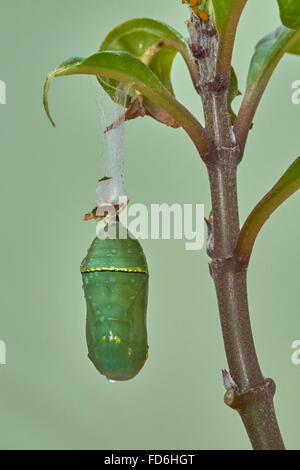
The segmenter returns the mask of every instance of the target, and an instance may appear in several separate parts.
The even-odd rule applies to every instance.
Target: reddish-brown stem
[[[227,404],[238,411],[242,419],[254,449],[285,449],[277,422],[273,404],[273,396],[275,392],[275,385],[271,379],[265,379],[260,368],[255,349],[249,314],[247,292],[247,272],[245,267],[240,265],[234,254],[240,230],[237,191],[237,167],[241,157],[239,148],[236,144],[229,117],[227,101],[227,91],[215,87],[216,62],[218,49],[218,38],[207,33],[208,26],[194,18],[189,26],[194,54],[198,50],[207,52],[199,56],[198,63],[200,69],[201,81],[198,87],[203,103],[207,131],[214,144],[214,149],[206,157],[205,162],[207,166],[211,190],[213,221],[213,236],[214,240],[210,270],[215,284],[225,347],[230,373],[237,387],[226,392],[225,400]]]

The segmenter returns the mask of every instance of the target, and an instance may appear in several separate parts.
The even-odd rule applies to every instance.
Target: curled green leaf
[[[187,65],[194,83],[196,84],[199,79],[199,73],[188,44],[182,36],[172,28],[166,24],[152,19],[144,18],[137,18],[125,22],[113,29],[107,36],[99,48],[99,52],[108,51],[118,51],[127,52],[133,55],[142,61],[160,80],[168,90],[168,91],[174,95],[171,79],[171,72],[175,56],[179,51]],[[127,104],[129,108],[128,115],[130,119],[140,116],[149,115],[162,122],[173,127],[178,127],[174,121],[163,110],[153,106],[151,102],[145,98],[141,102],[140,95],[133,89],[129,92],[130,98]],[[98,81],[108,94],[114,99],[118,81],[98,76]],[[137,113],[137,109],[141,110],[140,114]],[[136,101],[139,98],[138,108]]]
[[[171,70],[174,58],[177,52],[181,54],[185,61],[194,79],[198,81],[198,72],[189,46],[185,39],[175,30],[163,22],[147,18],[136,18],[123,23],[112,30],[107,36],[99,48],[99,52],[106,51],[120,51],[127,52],[138,58],[143,62],[155,73],[170,92],[173,92],[170,77]]]
[[[264,224],[276,209],[293,194],[300,189],[300,158],[299,156],[274,186],[258,204],[251,213],[245,223],[240,233],[236,249],[236,255],[239,261],[244,265],[248,265],[255,241],[260,231]]]
[[[99,76],[106,78],[110,78],[120,82],[128,84],[135,90],[147,98],[156,106],[160,108],[173,117],[176,122],[185,129],[195,144],[200,154],[203,156],[210,150],[210,142],[205,131],[197,119],[180,103],[175,98],[166,88],[155,74],[143,63],[131,54],[122,52],[100,52],[78,62],[60,66],[48,75],[44,89],[44,104],[47,114],[53,125],[55,125],[49,111],[48,98],[49,89],[53,78],[67,75],[84,74]]]
[[[289,28],[295,29],[299,29],[300,27],[300,4],[299,0],[277,0],[280,10],[280,15],[283,25],[284,25]]]
[[[60,70],[64,70],[77,64],[81,63],[83,60],[83,58],[77,57],[71,57],[63,62],[58,68],[48,74],[47,78],[44,85],[43,102],[46,113],[53,127],[57,127],[50,113],[48,99],[48,95],[52,81],[57,75],[58,71]]]

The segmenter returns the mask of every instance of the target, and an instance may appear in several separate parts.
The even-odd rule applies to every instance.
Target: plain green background
[[[186,34],[187,11],[179,0],[123,1],[86,0],[0,0],[0,78],[7,84],[7,104],[0,107],[1,191],[1,296],[0,338],[7,344],[7,365],[0,366],[0,448],[5,449],[247,449],[251,447],[238,415],[224,405],[221,369],[227,365],[223,348],[213,284],[208,274],[208,260],[205,250],[196,253],[184,251],[184,241],[143,241],[151,275],[148,316],[149,360],[141,373],[132,382],[111,384],[99,374],[88,359],[85,338],[85,306],[79,266],[94,236],[94,223],[83,223],[83,214],[92,208],[97,180],[101,176],[99,123],[96,104],[98,87],[94,77],[69,77],[56,80],[50,94],[50,104],[58,127],[54,130],[46,118],[42,106],[42,88],[46,73],[70,56],[87,56],[95,52],[105,35],[116,25],[133,17],[152,17],[166,22]],[[300,337],[299,298],[299,197],[296,193],[269,221],[257,241],[249,272],[249,296],[255,341],[263,372],[277,381],[276,408],[287,447],[299,449],[299,401],[300,367],[291,363],[291,343]],[[210,203],[206,170],[183,130],[172,130],[146,117],[127,124],[126,188],[132,201],[143,203],[204,203],[208,215]],[[300,57],[286,56],[277,70],[262,101],[239,173],[240,210],[242,220],[299,153],[299,107],[291,103],[291,83],[300,78]],[[234,62],[243,92],[249,62],[255,43],[280,23],[275,0],[249,0],[238,31]],[[201,116],[201,103],[192,86],[182,58],[177,57],[173,73],[176,95],[196,114]]]

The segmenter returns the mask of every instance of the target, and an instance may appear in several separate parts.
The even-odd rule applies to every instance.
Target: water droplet
[[[107,380],[111,383],[116,383],[116,381],[111,379],[109,379]]]

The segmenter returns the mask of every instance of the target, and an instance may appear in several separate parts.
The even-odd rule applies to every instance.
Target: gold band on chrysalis
[[[99,267],[95,268],[85,268],[81,269],[81,273],[84,274],[99,272],[118,272],[133,273],[137,273],[148,274],[148,271],[140,268],[128,268],[110,267],[112,268],[104,267]]]

